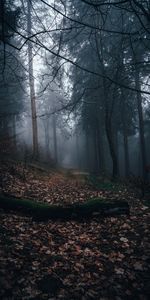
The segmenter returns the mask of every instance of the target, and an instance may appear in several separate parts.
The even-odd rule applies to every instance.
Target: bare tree
[[[29,70],[29,82],[30,94],[31,104],[32,122],[32,129],[33,147],[33,158],[36,159],[37,159],[38,155],[38,129],[37,124],[36,105],[35,86],[34,82],[33,65],[33,57],[32,44],[30,40],[28,40],[28,52]],[[28,10],[27,19],[27,27],[28,37],[30,37],[32,32],[32,28],[31,11],[31,4],[32,4],[31,0],[27,0],[27,12]]]

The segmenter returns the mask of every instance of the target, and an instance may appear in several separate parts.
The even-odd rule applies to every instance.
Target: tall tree
[[[18,15],[19,9],[14,9],[12,1],[2,1],[0,13],[2,18],[0,18],[0,100],[0,138],[1,146],[8,149],[3,149],[10,153],[10,145],[13,146],[13,149],[16,150],[16,126],[24,109],[25,87],[24,80],[25,82],[25,75],[23,63],[21,59],[19,54],[16,49],[9,46],[9,43],[13,42],[16,43],[14,35],[14,31],[17,26]]]
[[[36,105],[35,86],[34,81],[33,62],[33,57],[32,44],[30,40],[28,40],[28,53],[29,71],[29,82],[30,94],[31,104],[32,122],[32,129],[33,147],[33,158],[36,159],[38,158],[38,129],[37,122]],[[27,29],[29,39],[32,33],[32,27],[31,8],[32,2],[31,0],[27,0]]]

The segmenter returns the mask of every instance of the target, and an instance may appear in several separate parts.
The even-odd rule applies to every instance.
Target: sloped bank
[[[54,219],[52,220],[59,219],[65,220],[72,219],[77,219],[97,217],[104,216],[108,216],[125,214],[129,214],[129,204],[125,201],[120,201],[110,200],[110,201],[100,198],[90,199],[83,203],[70,204],[69,206],[62,206],[52,205],[27,199],[17,198],[11,196],[0,194],[0,207],[7,211],[13,210],[14,211],[19,211],[28,215],[32,216],[34,220],[43,220]]]

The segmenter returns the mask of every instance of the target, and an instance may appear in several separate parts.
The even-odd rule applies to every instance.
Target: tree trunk
[[[104,151],[103,146],[103,135],[102,131],[100,127],[100,124],[98,124],[97,129],[97,145],[98,155],[99,171],[100,173],[104,173],[105,169]]]
[[[58,158],[57,143],[57,136],[56,121],[56,116],[54,112],[53,117],[53,134],[54,148],[54,153],[55,161],[56,165],[58,162]]]
[[[129,156],[129,150],[128,141],[128,137],[126,132],[126,128],[123,133],[124,145],[124,154],[125,170],[125,176],[128,177],[130,172]]]
[[[123,122],[123,134],[124,150],[124,160],[125,176],[128,177],[129,175],[130,169],[129,156],[129,152],[128,139],[127,130],[125,121],[124,117],[124,113],[122,114]]]
[[[130,173],[130,165],[129,152],[128,135],[128,125],[126,117],[126,105],[125,96],[123,91],[121,91],[122,98],[121,113],[122,123],[123,133],[122,131],[123,137],[124,154],[124,169],[125,177],[128,177]]]
[[[13,142],[15,150],[17,150],[17,146],[16,133],[16,115],[13,115],[12,120],[12,130]]]
[[[117,155],[115,149],[114,141],[112,131],[111,120],[109,118],[107,110],[106,111],[105,118],[106,134],[108,141],[110,152],[112,160],[113,166],[113,170],[112,175],[115,180],[118,176],[118,162]]]
[[[96,127],[93,131],[93,138],[94,142],[93,140],[94,144],[93,142],[94,146],[94,168],[93,169],[94,173],[99,173],[99,168],[98,153],[97,139],[97,135],[96,130],[97,132]]]
[[[35,87],[34,83],[33,66],[33,57],[32,48],[32,44],[29,40],[28,43],[28,52],[29,70],[29,82],[30,94],[31,104],[32,122],[32,130],[33,148],[33,158],[36,159],[38,158],[38,134],[37,121],[36,110],[36,106]],[[27,7],[28,11],[27,20],[27,27],[28,37],[30,37],[32,33],[31,34],[32,30],[31,11],[31,1],[33,0],[27,0]]]
[[[147,180],[147,175],[146,168],[147,164],[146,153],[146,149],[144,133],[144,125],[143,116],[142,101],[142,97],[140,92],[137,92],[137,105],[138,109],[139,125],[139,129],[140,145],[141,151],[142,163],[142,167],[143,179],[146,180]],[[135,73],[135,81],[136,89],[140,90],[140,83],[139,72],[136,66]]]
[[[114,147],[114,149],[117,161],[118,175],[116,176],[119,176],[119,151],[118,136],[118,131],[116,126],[111,126],[115,128],[111,129],[113,130],[113,134],[112,132],[113,135]]]
[[[76,158],[77,166],[80,170],[81,166],[80,154],[80,150],[79,147],[80,149],[79,144],[79,136],[77,132],[76,133],[75,139],[76,147]]]
[[[86,160],[86,167],[89,172],[91,170],[91,166],[90,151],[89,136],[89,134],[88,129],[87,131],[86,129],[85,136],[85,148],[86,154],[85,152]]]
[[[115,146],[113,134],[112,129],[112,118],[113,108],[115,101],[115,99],[114,98],[110,108],[110,106],[108,100],[108,89],[106,80],[105,75],[104,57],[103,52],[103,47],[102,38],[100,47],[101,53],[102,70],[103,78],[103,94],[104,98],[105,116],[105,123],[106,135],[108,142],[109,148],[113,166],[112,175],[113,179],[116,179],[118,176],[118,160],[116,151]]]
[[[43,120],[44,127],[45,137],[45,141],[46,157],[47,161],[49,162],[51,161],[50,148],[50,131],[49,133],[50,129],[50,125],[49,127],[50,123],[50,119],[48,118],[47,120],[47,118]]]
[[[84,203],[76,203],[69,205],[65,207],[65,206],[50,205],[46,203],[38,202],[32,200],[22,199],[6,196],[0,194],[0,207],[7,211],[12,210],[16,210],[29,215],[33,216],[33,219],[39,221],[45,221],[49,219],[54,219],[70,220],[75,219],[79,220],[86,219],[94,217],[101,217],[124,214],[129,214],[129,204],[125,201],[116,201],[110,200],[112,201],[103,200],[99,198],[95,199],[91,199]]]

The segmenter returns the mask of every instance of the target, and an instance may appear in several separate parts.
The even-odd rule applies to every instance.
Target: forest
[[[150,166],[150,0],[0,0],[0,7],[0,222],[0,300],[54,300],[58,299],[69,300],[148,300],[150,295]]]

